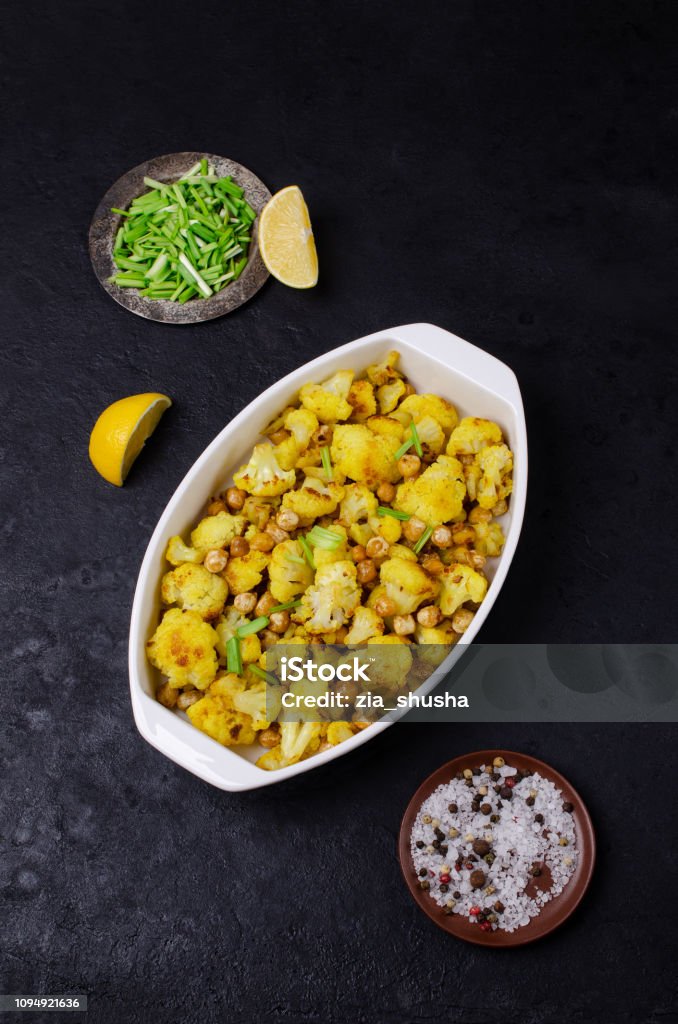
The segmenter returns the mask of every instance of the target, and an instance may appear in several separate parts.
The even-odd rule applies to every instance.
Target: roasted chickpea
[[[479,553],[473,550],[469,551],[469,561],[473,569],[479,571],[486,565],[486,557]]]
[[[256,603],[255,610],[257,617],[264,616],[268,616],[272,608],[276,606],[279,603],[267,589]]]
[[[246,615],[252,612],[255,608],[258,600],[256,594],[252,592],[247,592],[236,595],[234,598],[234,607],[241,613]]]
[[[236,487],[229,487],[225,493],[226,503],[231,511],[240,511],[243,507],[248,494],[245,491]]]
[[[388,553],[390,545],[388,543],[383,537],[377,536],[370,538],[365,547],[366,554],[369,559],[384,559]]]
[[[334,687],[334,692],[342,695],[346,697],[348,701],[353,702],[359,691],[358,685],[352,680],[341,680],[343,681],[338,681]]]
[[[204,565],[207,570],[212,573],[219,573],[223,571],[227,565],[228,559],[226,552],[222,549],[212,549],[207,552],[204,561]]]
[[[247,554],[250,548],[248,541],[243,537],[236,537],[231,541],[229,550],[231,557],[241,557]]]
[[[367,554],[364,545],[357,544],[351,549],[350,553],[352,558],[355,563],[358,563],[367,558]]]
[[[274,747],[279,744],[280,736],[279,731],[275,723],[257,734],[257,740],[261,746],[269,749]]]
[[[275,633],[280,634],[284,633],[290,625],[290,616],[288,610],[271,613],[269,619],[269,629]]]
[[[407,479],[415,476],[419,473],[421,466],[421,459],[415,454],[404,454],[398,461],[398,468],[402,476]]]
[[[394,632],[398,635],[408,635],[414,633],[416,627],[414,617],[410,614],[406,615],[396,615],[393,619],[393,626]]]
[[[403,534],[405,538],[411,542],[416,542],[424,532],[426,528],[426,523],[414,515],[408,520],[403,522]]]
[[[201,699],[205,695],[200,691],[194,688],[193,690],[185,691],[180,694],[177,699],[177,707],[181,710],[185,710]]]
[[[258,633],[261,645],[264,650],[277,643],[279,639],[279,635],[273,631],[267,628]]]
[[[439,624],[443,617],[440,608],[435,605],[429,605],[420,609],[417,613],[417,620],[420,625],[427,628],[432,628]]]
[[[468,520],[471,524],[480,523],[486,523],[492,520],[492,511],[488,509],[482,508],[480,506],[476,506],[469,511]]]
[[[436,576],[441,574],[444,570],[445,566],[439,557],[435,555],[427,555],[422,560],[422,568],[431,575]]]
[[[207,505],[207,515],[211,516],[216,515],[221,512],[227,511],[226,505],[223,500],[219,499],[214,499]]]
[[[491,511],[494,517],[499,517],[503,515],[507,512],[508,508],[508,503],[503,499],[496,502]]]
[[[156,692],[156,698],[162,705],[170,709],[176,707],[178,696],[177,690],[171,687],[168,682],[162,685],[161,685]]]
[[[442,525],[435,528],[432,533],[431,538],[433,545],[439,548],[444,549],[448,548],[452,543],[452,532],[449,527]]]
[[[391,598],[382,595],[375,603],[375,610],[381,618],[386,618],[395,614],[396,608],[395,604]]]
[[[273,537],[269,533],[261,532],[254,535],[250,541],[250,548],[262,552],[270,552],[276,543]]]
[[[362,585],[366,585],[376,579],[377,575],[377,570],[374,561],[370,557],[362,560],[357,564],[356,575],[358,583]]]
[[[299,524],[299,515],[290,509],[281,509],[277,514],[276,519],[277,525],[283,530],[289,532],[295,529]]]
[[[290,437],[290,433],[284,428],[279,428],[279,429],[270,434],[269,438],[272,444],[276,445],[281,443],[286,440]]]
[[[289,539],[289,533],[275,522],[269,520],[265,528],[265,532],[272,538],[275,545]]]
[[[382,482],[377,489],[377,496],[382,503],[388,505],[395,499],[396,490],[393,484],[389,482]]]
[[[461,608],[455,612],[452,618],[452,625],[455,632],[460,634],[465,632],[470,625],[474,617],[474,613],[467,609]]]
[[[405,381],[405,393],[404,397],[407,397],[411,395],[416,393],[416,389],[409,381]]]

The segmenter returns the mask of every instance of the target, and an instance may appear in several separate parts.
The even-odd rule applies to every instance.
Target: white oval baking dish
[[[185,717],[160,705],[154,697],[157,675],[146,659],[145,646],[157,623],[160,606],[160,579],[168,567],[163,558],[168,539],[175,534],[185,535],[198,518],[209,495],[221,491],[235,469],[244,462],[266,424],[293,399],[301,385],[309,381],[319,382],[341,368],[360,372],[394,348],[401,353],[401,367],[418,391],[436,392],[451,401],[462,415],[477,415],[498,421],[514,453],[514,485],[508,514],[502,520],[507,539],[501,556],[488,569],[490,588],[471,625],[451,654],[420,690],[427,693],[445,675],[477,634],[497,598],[515,551],[523,521],[527,482],[527,439],[524,412],[518,383],[511,369],[491,355],[448,332],[431,324],[411,324],[371,334],[328,352],[297,369],[266,390],[231,421],[200,456],[179,485],[154,530],[139,573],[132,611],[129,647],[129,666],[132,706],[137,727],[144,738],[167,757],[214,786],[231,791],[248,790],[280,782],[349,753],[388,726],[389,722],[377,723],[334,748],[278,771],[268,772],[253,764],[262,751],[258,746],[228,749],[193,727]]]

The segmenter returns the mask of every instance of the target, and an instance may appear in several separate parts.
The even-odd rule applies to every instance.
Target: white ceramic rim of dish
[[[341,367],[361,371],[394,348],[400,351],[404,364],[417,360],[433,369],[437,365],[485,392],[494,405],[498,401],[506,407],[503,425],[514,453],[514,476],[504,551],[496,562],[488,592],[467,632],[419,692],[427,693],[437,685],[473,641],[485,621],[503,585],[517,545],[523,522],[527,488],[527,434],[521,394],[514,371],[490,354],[437,326],[420,322],[380,331],[340,346],[299,367],[263,392],[227,424],[191,467],[167,505],[151,537],[139,573],[132,610],[129,645],[129,671],[132,706],[137,729],[151,745],[177,763],[210,784],[227,791],[243,791],[274,784],[323,765],[354,750],[387,728],[390,722],[377,723],[335,747],[275,772],[262,770],[234,749],[226,748],[192,726],[186,718],[162,706],[153,695],[155,672],[146,659],[145,646],[149,635],[150,607],[157,607],[160,577],[166,543],[174,531],[167,527],[204,468],[213,462],[223,466],[225,449],[238,447],[237,436],[255,417],[260,430],[289,402],[304,383],[321,381]],[[465,409],[464,394],[444,394],[466,414],[485,415],[482,408]],[[195,516],[187,516],[184,529],[189,529]],[[229,464],[229,475],[239,463]]]

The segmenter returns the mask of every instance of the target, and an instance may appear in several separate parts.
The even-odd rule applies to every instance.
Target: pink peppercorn
[[[476,906],[474,906],[469,909],[469,914],[472,916],[477,916],[480,912],[480,907]]]
[[[492,927],[491,923],[487,921],[484,921],[480,923],[480,929],[485,932],[486,932],[490,931]]]
[[[451,875],[447,873],[442,873],[440,876],[440,881],[445,884],[448,884],[451,880]]]
[[[509,787],[509,788],[513,788],[514,787],[516,783],[515,778],[511,777],[507,777],[505,780],[505,785]]]

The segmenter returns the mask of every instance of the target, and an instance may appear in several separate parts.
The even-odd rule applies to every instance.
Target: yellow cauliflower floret
[[[251,717],[254,729],[259,731],[268,728],[271,720],[267,716],[267,686],[263,679],[255,683],[247,689],[237,693],[232,700],[236,710]]]
[[[368,647],[378,646],[379,650],[374,652],[374,660],[368,663],[367,674],[370,680],[369,684],[364,684],[365,690],[381,690],[392,692],[402,688],[412,667],[413,658],[409,643],[402,637],[391,634],[386,636],[373,637],[367,640]]]
[[[353,614],[360,603],[361,589],[356,581],[356,568],[353,562],[345,560],[320,567],[316,573],[314,585],[308,588],[301,598],[302,603],[293,616],[295,621],[303,624],[308,632],[315,635],[332,632],[344,625]]]
[[[185,563],[192,563],[196,564],[202,562],[205,553],[186,545],[180,536],[174,536],[169,539],[165,556],[166,560],[175,567]]]
[[[187,714],[194,726],[224,746],[246,745],[255,742],[256,734],[251,717],[238,711],[233,707],[229,698],[208,694],[187,709]]]
[[[367,378],[376,386],[381,386],[402,377],[402,375],[397,368],[400,357],[398,351],[391,351],[386,354],[383,360],[379,363],[368,366],[366,372]]]
[[[449,616],[453,615],[455,611],[468,601],[478,604],[484,599],[488,584],[485,578],[469,566],[456,563],[447,567],[438,578],[441,586],[440,594],[438,603],[444,615]]]
[[[372,608],[361,606],[356,608],[351,623],[351,627],[345,639],[347,645],[364,643],[371,637],[383,635],[384,631],[384,624],[383,620]]]
[[[484,447],[477,455],[477,461],[481,474],[477,487],[477,501],[482,508],[491,509],[497,502],[510,494],[512,487],[511,475],[513,467],[512,451],[504,444]]]
[[[402,420],[407,426],[412,419],[417,425],[424,417],[431,417],[437,421],[447,436],[457,426],[458,418],[457,412],[454,406],[443,398],[434,394],[425,393],[409,395],[402,401],[393,415],[400,419],[408,417],[407,421]]]
[[[354,375],[353,371],[346,370],[338,372],[320,384],[309,383],[300,388],[299,397],[302,405],[316,416],[321,423],[329,423],[347,419],[352,415],[352,407],[347,399]]]
[[[356,730],[352,727],[351,723],[344,721],[335,721],[330,724],[327,729],[326,738],[327,742],[334,746],[349,739],[354,735]]]
[[[304,408],[293,409],[285,416],[284,423],[285,429],[289,430],[298,445],[299,451],[303,451],[309,446],[312,436],[318,428],[319,422],[314,413],[308,409]]]
[[[208,620],[216,618],[222,610],[228,594],[228,587],[226,582],[219,574],[211,573],[201,565],[185,563],[166,574],[163,578],[161,588],[162,601],[168,605],[177,604],[184,609],[197,612],[203,619]]]
[[[349,555],[346,532],[342,526],[336,523],[329,528],[334,532],[342,535],[342,542],[335,548],[331,550],[316,546],[313,549],[313,557],[317,568],[348,559]]]
[[[363,483],[353,483],[345,487],[345,491],[339,509],[341,523],[349,527],[353,524],[365,521],[377,514],[378,500],[371,490]]]
[[[218,639],[216,645],[217,652],[222,660],[226,660],[226,644],[235,634],[238,628],[247,624],[250,620],[244,616],[234,607],[230,607],[225,609],[218,623],[214,626]]]
[[[268,497],[280,495],[295,485],[296,477],[293,470],[286,471],[278,464],[275,453],[275,449],[271,444],[263,443],[255,445],[248,464],[241,467],[234,475],[234,481],[236,486],[257,497]]]
[[[167,677],[170,686],[177,689],[187,686],[192,686],[202,690],[206,689],[215,677],[218,665],[215,647],[218,638],[214,629],[195,612],[170,609],[164,615],[152,637],[147,643],[147,655],[151,664]]]
[[[294,436],[290,436],[274,446],[275,457],[282,470],[287,471],[294,469],[300,456],[301,451]]]
[[[505,540],[504,534],[500,525],[494,521],[489,523],[478,523],[473,527],[475,535],[473,546],[478,553],[487,557],[498,557],[503,547]]]
[[[269,589],[278,603],[286,603],[293,600],[310,586],[313,581],[313,571],[305,560],[303,551],[300,544],[294,540],[286,540],[276,545],[271,554],[271,559],[268,568],[270,582]]]
[[[366,546],[367,542],[374,536],[374,532],[369,524],[370,523],[354,523],[349,528],[349,535],[354,542],[363,546]]]
[[[380,535],[390,544],[395,544],[400,539],[402,532],[402,526],[400,520],[390,516],[374,516],[369,520],[369,524],[376,534]]]
[[[392,382],[381,385],[377,390],[377,396],[379,405],[380,413],[386,415],[394,410],[403,396],[406,394],[406,386],[402,379],[397,379]]]
[[[416,425],[417,431],[422,447],[425,461],[436,457],[442,451],[445,441],[445,437],[442,426],[431,416],[424,416]]]
[[[256,588],[262,580],[262,574],[269,562],[269,556],[262,552],[252,549],[245,555],[230,559],[224,571],[230,589],[233,594],[245,593]]]
[[[262,530],[280,503],[280,498],[267,498],[255,497],[250,495],[246,498],[242,512],[247,521]]]
[[[418,560],[417,556],[411,548],[401,544],[392,544],[389,550],[389,558],[400,558],[409,561],[417,562]]]
[[[481,476],[481,471],[474,457],[472,464],[463,464],[464,477],[467,489],[467,496],[472,501],[476,501],[478,484]]]
[[[382,481],[395,483],[400,475],[394,456],[399,446],[397,439],[376,434],[364,424],[342,424],[335,428],[331,449],[331,457],[334,465],[351,480],[364,483],[374,491]]]
[[[433,600],[437,592],[437,585],[417,563],[398,558],[390,558],[383,562],[380,568],[380,582],[385,588],[385,593],[394,603],[396,607],[396,614],[405,615],[412,613],[426,600]]]
[[[461,463],[455,458],[441,454],[419,477],[406,481],[399,486],[393,504],[395,508],[420,518],[432,527],[457,518],[463,514],[463,503],[466,492],[466,487]]]
[[[258,662],[261,655],[261,643],[258,635],[251,634],[240,641],[240,646],[241,658],[244,665]]]
[[[322,727],[320,723],[310,722],[281,722],[280,727],[281,740],[279,744],[268,751],[257,760],[257,766],[266,770],[275,770],[292,765],[316,752],[320,744],[322,736]]]
[[[221,697],[228,701],[233,708],[234,706],[234,697],[245,689],[245,682],[240,676],[235,673],[226,673],[217,677],[209,687],[209,694],[215,696]]]
[[[475,455],[483,448],[489,445],[498,444],[502,442],[502,433],[500,427],[494,422],[478,417],[464,417],[452,432],[448,442],[446,452],[450,455]]]
[[[203,554],[210,549],[227,547],[233,539],[244,531],[246,523],[245,517],[241,515],[234,515],[223,511],[214,515],[203,518],[191,534],[191,542],[194,548],[201,550]]]
[[[405,428],[401,422],[391,416],[383,415],[376,415],[369,418],[366,425],[376,434],[387,437],[395,438],[399,447],[404,437]]]
[[[450,646],[457,642],[458,635],[453,629],[451,620],[447,619],[443,619],[436,627],[425,627],[417,624],[414,635],[418,644]]]
[[[302,526],[308,526],[317,518],[328,515],[334,512],[344,495],[344,487],[334,482],[325,483],[318,478],[309,476],[303,482],[301,488],[285,493],[282,503],[283,508],[292,510],[298,515]]]
[[[372,384],[366,379],[354,380],[350,387],[347,399],[353,410],[351,418],[360,422],[375,414],[377,410],[376,400]]]

